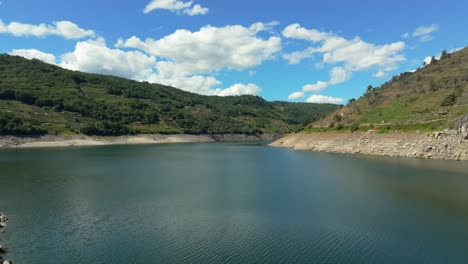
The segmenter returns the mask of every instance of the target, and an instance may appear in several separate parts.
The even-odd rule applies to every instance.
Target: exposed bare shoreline
[[[269,146],[278,147],[288,147],[296,150],[328,152],[339,153],[402,157],[455,160],[468,160],[468,139],[465,135],[453,130],[446,130],[441,132],[431,133],[405,132],[394,132],[382,134],[373,131],[365,132],[331,132],[309,133],[303,133],[291,134],[274,142]]]
[[[0,137],[0,148],[47,148],[58,147],[91,146],[114,145],[127,145],[150,144],[186,143],[230,142],[241,141],[274,140],[281,136],[268,134],[252,136],[250,135],[237,135],[233,134],[227,135],[190,135],[180,134],[178,135],[142,135],[130,136],[108,137],[92,137],[81,135],[75,135],[67,137],[55,136],[51,136],[51,135],[33,138],[31,137],[22,137],[4,136]]]

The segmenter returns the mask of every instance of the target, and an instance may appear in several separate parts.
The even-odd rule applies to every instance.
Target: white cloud
[[[328,38],[332,35],[331,33],[321,32],[317,30],[313,29],[307,29],[300,26],[300,24],[291,24],[284,29],[282,33],[284,37],[294,39],[307,40],[313,42],[317,42],[322,41]]]
[[[221,96],[240,95],[247,94],[256,95],[260,93],[261,89],[257,86],[253,84],[236,84],[227,88],[221,88],[222,83],[212,76],[198,75],[178,75],[173,72],[174,63],[165,61],[160,61],[156,63],[155,69],[157,73],[151,75],[148,79],[149,82],[158,83],[175,87],[187,91],[204,95],[217,95]]]
[[[436,24],[431,24],[433,25],[425,26],[421,26],[415,29],[415,30],[412,34],[408,33],[406,33],[402,36],[405,38],[409,38],[410,36],[420,38],[418,39],[422,42],[427,42],[432,40],[433,38],[434,37],[430,34],[434,33],[439,30],[439,26]]]
[[[322,103],[335,104],[341,104],[344,100],[340,98],[336,98],[327,96],[319,95],[313,94],[315,95],[313,95],[307,99],[307,102],[310,103],[319,103],[324,104]]]
[[[327,88],[329,84],[330,83],[326,82],[318,81],[317,83],[313,84],[308,84],[304,86],[303,87],[302,91],[305,92],[318,92],[323,90]]]
[[[300,63],[304,59],[312,57],[313,54],[317,52],[316,51],[314,48],[310,48],[303,51],[296,51],[291,53],[287,53],[283,55],[283,58],[287,60],[288,60],[289,64],[296,64]]]
[[[397,64],[407,59],[401,53],[405,47],[405,42],[398,42],[382,45],[378,45],[366,42],[357,37],[350,39],[346,39],[331,32],[324,32],[314,29],[307,29],[297,24],[293,24],[286,27],[282,33],[285,38],[304,40],[311,42],[311,46],[302,51],[296,51],[282,55],[291,64],[295,64],[299,63],[304,59],[313,57],[315,55],[321,55],[320,65],[334,65],[330,73],[330,78],[327,82],[319,81],[314,84],[305,85],[302,90],[302,93],[311,91],[315,92],[323,90],[332,85],[342,83],[350,79],[353,72],[358,71],[363,71],[375,69],[384,74],[397,68]]]
[[[192,7],[193,8],[187,9],[186,8],[183,12],[188,15],[191,16],[200,15],[204,15],[208,13],[209,11],[209,9],[201,6],[197,4]]]
[[[395,69],[398,62],[404,61],[406,58],[398,53],[403,50],[405,46],[404,42],[399,42],[378,46],[364,42],[358,38],[346,42],[346,44],[329,51],[324,51],[323,60],[325,63],[332,64],[343,63],[346,69],[352,71],[359,71],[368,70],[374,68],[380,68],[385,71],[389,71]]]
[[[420,41],[423,42],[427,42],[432,40],[434,38],[430,35],[424,35],[420,37]]]
[[[193,5],[193,1],[186,2],[178,0],[153,0],[144,8],[143,12],[146,14],[157,9],[168,10],[172,12],[176,12],[180,14],[186,14],[190,16],[199,15],[204,15],[208,13],[209,9],[202,6],[198,4]]]
[[[348,80],[351,76],[351,72],[350,72],[346,70],[342,67],[335,67],[330,71],[330,75],[331,77],[328,83],[331,85],[342,83]]]
[[[288,97],[289,100],[296,100],[301,99],[305,96],[303,92],[295,92],[291,94]]]
[[[425,36],[437,31],[439,28],[439,26],[435,24],[433,24],[429,26],[421,26],[416,29],[413,33],[412,36],[415,37]]]
[[[313,29],[307,29],[302,27],[298,24],[294,24],[287,27],[283,30],[283,34],[286,38],[308,40],[316,45],[310,47],[303,51],[298,51],[286,54],[283,57],[293,64],[298,63],[303,59],[311,57],[315,54],[323,54],[323,63],[332,64],[342,63],[347,71],[357,71],[366,70],[377,67],[384,69],[391,69],[395,68],[398,62],[405,60],[405,57],[399,53],[405,48],[404,42],[399,42],[383,45],[376,45],[362,41],[359,37],[349,40],[332,33],[323,32]]]
[[[137,51],[130,51],[126,52],[118,49],[112,49],[107,47],[104,39],[99,38],[96,40],[90,40],[79,42],[77,43],[73,52],[67,53],[62,56],[60,66],[68,69],[103,74],[108,74],[136,80],[145,80],[154,73],[153,68],[156,63],[156,58],[149,56]]]
[[[29,59],[37,59],[45,62],[51,64],[55,64],[56,62],[56,57],[52,54],[47,53],[40,51],[36,49],[13,49],[11,53],[10,52],[11,55],[20,56]]]
[[[31,24],[27,24],[16,22],[12,22],[9,24],[4,24],[2,20],[0,20],[0,33],[13,34],[11,35],[19,37],[24,36],[28,36],[43,37],[53,35],[60,36],[67,39],[77,39],[87,37],[94,37],[96,33],[92,30],[86,30],[79,27],[75,24],[69,21],[60,21],[54,22],[50,25],[44,24],[35,25]]]
[[[378,71],[377,73],[373,75],[374,77],[378,78],[382,78],[386,77],[386,73],[383,71]]]
[[[199,94],[208,95],[215,95],[223,89],[215,88],[222,84],[221,82],[215,78],[211,76],[203,76],[199,75],[193,76],[163,76],[165,75],[160,73],[158,74],[154,74],[149,77],[148,81],[152,83],[158,83],[166,85],[171,86],[187,91]]]
[[[253,84],[237,84],[225,89],[219,88],[220,82],[212,77],[206,76],[222,70],[245,70],[260,65],[263,61],[271,59],[281,50],[281,39],[277,37],[272,37],[264,39],[257,36],[258,32],[269,30],[278,23],[256,23],[247,28],[239,25],[219,27],[206,26],[195,32],[184,30],[178,30],[172,34],[158,40],[148,39],[143,41],[136,37],[132,37],[126,40],[119,40],[116,46],[123,48],[132,48],[141,50],[152,56],[156,56],[159,60],[155,67],[157,74],[152,77],[153,81],[177,87],[189,91],[207,95],[224,95],[257,94],[262,90]]]
[[[232,86],[217,93],[218,96],[225,96],[244,95],[258,95],[261,91],[261,89],[256,85],[250,83],[246,85],[242,84],[236,84]]]
[[[143,41],[136,37],[132,37],[126,40],[121,40],[117,43],[117,47],[134,48],[142,50],[149,54],[162,58],[173,63],[171,66],[174,74],[183,75],[204,74],[219,71],[223,69],[230,69],[241,70],[260,65],[263,61],[268,60],[273,58],[275,54],[281,50],[281,39],[275,36],[265,39],[256,36],[259,32],[268,28],[268,25],[257,23],[248,28],[239,25],[220,27],[206,26],[195,32],[184,30],[178,30],[172,34],[158,40],[148,39]]]
[[[351,72],[348,71],[341,67],[334,67],[330,72],[330,80],[326,82],[322,81],[318,81],[317,83],[313,84],[309,84],[305,85],[302,87],[302,91],[293,93],[287,98],[291,100],[299,99],[303,98],[305,93],[310,92],[319,92],[323,90],[324,90],[331,85],[342,83],[348,80],[351,76]],[[303,96],[298,96],[301,95]]]

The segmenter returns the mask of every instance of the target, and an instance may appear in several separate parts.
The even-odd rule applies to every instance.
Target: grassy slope
[[[427,131],[438,130],[451,127],[455,119],[460,116],[468,113],[468,47],[455,53],[451,54],[449,58],[444,58],[437,62],[426,66],[413,73],[406,73],[393,77],[392,80],[379,87],[373,89],[357,100],[331,113],[324,118],[309,125],[305,131],[313,132],[318,131],[326,131],[340,129],[344,130],[355,129],[367,130],[372,127],[384,131],[394,130],[407,131]],[[455,99],[450,103],[448,97]]]
[[[84,132],[91,134],[169,133],[203,134],[208,133],[286,133],[302,129],[303,125],[317,119],[334,110],[338,106],[296,103],[268,102],[259,97],[251,96],[225,97],[211,97],[198,95],[162,85],[137,82],[121,78],[70,71],[35,60],[29,60],[19,57],[0,54],[0,134],[21,134],[16,127],[33,127],[42,129],[51,134],[70,134]]]

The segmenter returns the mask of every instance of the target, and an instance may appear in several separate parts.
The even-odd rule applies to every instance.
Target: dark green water
[[[360,157],[302,152],[244,144],[188,144],[184,145],[122,146],[63,149],[0,150],[0,211],[7,212],[11,220],[5,234],[0,234],[0,242],[12,248],[8,258],[22,264],[127,263],[388,263],[468,263],[468,162],[458,162]]]

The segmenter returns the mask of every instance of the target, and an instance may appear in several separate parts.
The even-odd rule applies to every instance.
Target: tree
[[[449,58],[452,56],[445,50],[444,50],[441,55],[440,60],[444,60]]]

